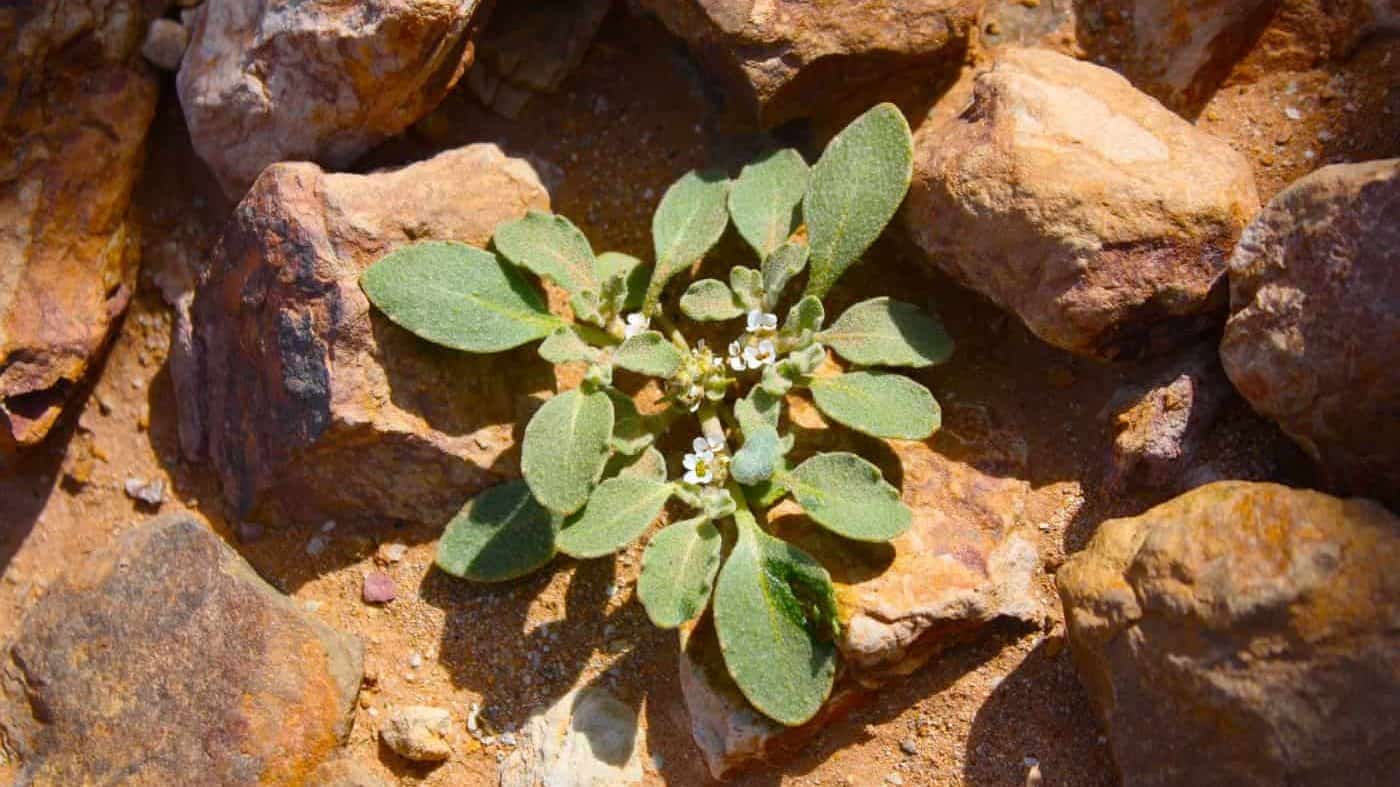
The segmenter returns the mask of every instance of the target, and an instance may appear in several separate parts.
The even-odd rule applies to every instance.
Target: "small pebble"
[[[1039,766],[1040,765],[1036,764],[1031,766],[1027,774],[1025,785],[1028,787],[1042,787],[1042,778]]]
[[[407,551],[407,546],[400,543],[387,542],[379,545],[376,553],[376,557],[381,563],[388,564],[393,564],[398,562],[403,558]]]
[[[903,777],[897,773],[891,773],[885,777],[885,782],[889,784],[894,785],[897,787],[904,784]]]
[[[1284,113],[1290,120],[1297,121],[1302,118],[1301,112],[1295,108],[1290,106],[1285,108]]]
[[[365,603],[376,604],[383,604],[391,602],[396,599],[396,588],[393,578],[384,572],[374,571],[365,574],[362,591],[362,598]]]
[[[422,655],[414,651],[410,656],[409,661],[410,668],[416,669],[421,667],[423,663],[423,659]]]
[[[314,536],[308,542],[305,548],[306,555],[314,556],[319,555],[326,549],[327,541],[320,536]]]
[[[451,757],[451,747],[448,741],[451,725],[450,713],[446,709],[424,706],[411,706],[394,709],[380,730],[380,738],[388,747],[401,756],[414,761],[442,761]]]
[[[908,756],[915,756],[918,752],[918,746],[916,741],[912,739],[904,739],[899,744],[901,751]]]
[[[321,527],[320,529],[322,533],[329,533],[336,529],[337,524],[334,520],[327,520]]]
[[[144,478],[128,477],[124,484],[125,493],[131,498],[152,506],[158,507],[164,502],[165,494],[165,485],[163,480],[158,479],[147,482]]]

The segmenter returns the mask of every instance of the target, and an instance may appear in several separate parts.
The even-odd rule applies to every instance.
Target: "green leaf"
[[[756,709],[784,725],[797,726],[812,719],[830,694],[837,665],[836,649],[831,640],[836,615],[834,593],[828,573],[806,552],[762,532],[750,516],[738,515],[738,540],[720,572],[713,598],[714,620],[726,667],[745,697]]]
[[[805,296],[790,309],[781,331],[782,335],[795,339],[800,347],[808,346],[813,340],[813,336],[820,329],[825,317],[824,308],[818,298],[811,296]]]
[[[629,310],[641,309],[651,272],[650,266],[645,265],[638,258],[624,253],[611,251],[599,254],[596,259],[599,278],[604,281],[617,276],[623,277],[626,293],[622,307]]]
[[[512,268],[490,253],[458,242],[429,241],[407,245],[381,258],[361,275],[360,284],[370,301],[391,321],[424,339],[451,348],[477,353],[500,352],[543,337],[565,324],[562,320],[549,313],[540,294]]]
[[[632,456],[616,452],[608,463],[604,471],[604,477],[630,477],[648,479],[660,482],[667,481],[667,470],[664,455],[654,446],[649,446]]]
[[[561,519],[534,500],[526,481],[516,479],[487,489],[468,502],[448,524],[437,548],[436,564],[444,572],[457,577],[479,582],[500,582],[523,576],[546,564],[555,555],[555,539]]]
[[[795,231],[799,223],[798,209],[807,188],[809,166],[795,150],[783,149],[766,155],[742,169],[729,194],[729,210],[739,234],[755,249],[761,259],[766,257]]]
[[[910,304],[884,297],[878,297],[855,304],[840,316],[831,327],[821,333],[818,338],[851,363],[869,366],[883,365],[888,366],[924,367],[948,360],[953,350],[953,342],[939,321]]]
[[[594,490],[584,509],[568,518],[555,540],[559,551],[577,558],[593,558],[613,553],[640,536],[659,515],[671,493],[671,485],[634,475],[605,480]]]
[[[744,306],[740,303],[727,285],[715,279],[702,279],[694,282],[687,288],[680,301],[681,311],[691,319],[699,321],[719,321],[733,319],[745,313]]]
[[[615,352],[613,359],[615,365],[634,372],[664,379],[674,374],[683,361],[682,352],[658,331],[646,331],[627,338]]]
[[[696,517],[667,526],[651,538],[643,554],[640,574],[637,584],[637,593],[650,620],[660,628],[674,628],[698,616],[707,605],[721,561],[722,538],[715,526],[703,517]]]
[[[597,351],[586,343],[568,326],[557,330],[548,336],[538,348],[538,352],[543,359],[554,364],[561,364],[581,361],[590,362],[596,359]]]
[[[606,462],[614,421],[614,406],[608,394],[602,391],[586,393],[579,389],[572,389],[549,400],[535,413],[525,430],[522,452],[522,471],[536,499],[551,510],[567,516],[583,507]]]
[[[768,479],[745,489],[746,496],[752,506],[757,509],[766,509],[771,507],[779,501],[789,491],[781,480],[790,470],[786,456],[780,455],[775,463],[773,475]],[[780,449],[784,453],[791,449],[791,434],[780,441]]]
[[[494,246],[506,259],[540,276],[551,280],[572,294],[589,290],[597,292],[600,282],[593,252],[584,234],[564,216],[532,210],[521,218],[498,226],[493,237]]]
[[[911,440],[921,440],[930,436],[941,424],[941,411],[932,394],[922,385],[898,373],[881,371],[871,372],[860,371],[845,374],[812,379],[810,385],[816,405],[823,413],[849,428],[875,437]]]
[[[884,480],[874,465],[852,453],[839,452],[818,454],[806,460],[782,479],[797,501],[814,521],[831,531],[848,538],[863,541],[887,541],[905,532],[912,522],[912,512],[900,501],[898,491]]]
[[[636,455],[654,442],[655,436],[648,430],[645,419],[640,415],[632,398],[620,391],[609,388],[607,392],[614,406],[614,425],[610,444],[613,450],[624,455]]]
[[[766,308],[772,310],[780,301],[782,292],[790,280],[805,269],[808,257],[808,248],[805,244],[788,242],[779,246],[763,260],[761,267]]]
[[[781,397],[774,396],[758,387],[753,387],[745,398],[735,401],[734,413],[742,431],[747,434],[765,424],[776,429],[778,425],[783,401]]]
[[[730,287],[736,299],[742,306],[745,311],[762,310],[764,293],[762,276],[757,270],[742,266],[733,266],[730,272]]]
[[[752,430],[745,430],[745,438],[743,446],[733,455],[730,465],[730,472],[734,479],[745,486],[757,484],[772,477],[778,460],[781,454],[779,436],[776,429],[765,422],[755,425]]]
[[[807,224],[810,248],[809,275],[806,294],[821,297],[879,236],[902,202],[911,181],[913,153],[910,129],[898,107],[883,102],[863,114],[832,139],[811,172],[810,186],[803,203],[803,213]]]
[[[670,278],[700,260],[720,239],[728,222],[727,203],[729,180],[721,173],[692,171],[680,178],[665,193],[653,217],[652,230],[656,263],[647,291],[643,309],[649,314],[655,310],[661,291]]]

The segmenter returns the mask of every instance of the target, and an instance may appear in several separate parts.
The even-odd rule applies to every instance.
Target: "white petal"
[[[700,483],[709,483],[713,478],[712,474],[708,469],[702,473],[695,472],[694,474]]]
[[[724,442],[722,439],[710,437],[712,438],[707,438],[710,449],[714,452],[721,451],[724,447]]]
[[[758,348],[760,355],[773,356],[776,352],[776,348],[774,342],[771,340],[764,340],[759,343]]]
[[[760,318],[760,327],[762,328],[771,330],[777,328],[778,320],[776,314],[770,313],[763,313]]]
[[[693,439],[692,448],[697,454],[708,449],[708,442],[702,435]]]
[[[747,330],[751,332],[757,330],[761,327],[764,315],[761,311],[756,310],[748,311],[746,323]]]
[[[729,364],[731,368],[737,371],[743,371],[745,368],[745,363],[743,358],[739,356],[731,356],[729,359]]]
[[[703,483],[697,474],[692,470],[685,472],[683,479],[687,484],[696,485]]]
[[[683,465],[685,469],[690,470],[694,469],[698,461],[698,457],[693,454],[686,454],[683,459]]]
[[[734,356],[740,354],[743,349],[738,341],[731,341],[728,346],[728,351],[729,355]]]

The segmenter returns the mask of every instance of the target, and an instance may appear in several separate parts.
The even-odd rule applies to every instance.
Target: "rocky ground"
[[[598,248],[648,254],[651,209],[668,184],[693,166],[736,166],[774,142],[815,153],[852,103],[896,97],[920,136],[920,175],[905,211],[836,298],[888,292],[938,311],[958,345],[954,360],[919,375],[943,404],[943,427],[923,452],[905,446],[896,460],[915,476],[972,491],[919,504],[957,527],[1008,516],[989,539],[1019,532],[1038,552],[1016,614],[994,604],[954,641],[932,643],[925,667],[880,685],[789,751],[732,776],[734,784],[981,784],[1201,783],[1184,763],[1205,743],[1185,733],[1156,749],[1132,744],[1205,708],[1225,719],[1247,718],[1255,741],[1313,711],[1277,719],[1236,696],[1201,696],[1123,677],[1166,669],[1151,658],[1199,627],[1260,642],[1308,641],[1315,679],[1337,689],[1316,702],[1293,675],[1200,677],[1200,681],[1254,680],[1310,709],[1380,687],[1366,713],[1395,718],[1396,643],[1371,629],[1396,615],[1397,586],[1374,576],[1397,562],[1395,518],[1373,503],[1341,510],[1281,492],[1173,505],[1222,506],[1201,519],[1234,522],[1243,498],[1268,515],[1259,537],[1203,547],[1213,556],[1286,545],[1284,580],[1240,557],[1241,565],[1304,596],[1201,581],[1199,620],[1171,618],[1174,588],[1134,590],[1147,612],[1118,609],[1113,591],[1167,565],[1195,565],[1165,515],[1103,529],[1213,479],[1266,481],[1395,501],[1396,347],[1395,280],[1341,264],[1328,275],[1352,283],[1326,304],[1354,330],[1317,332],[1305,319],[1290,324],[1322,358],[1254,367],[1272,336],[1253,311],[1227,326],[1219,272],[1247,221],[1292,183],[1325,165],[1400,156],[1400,12],[1391,4],[1297,0],[1228,4],[1222,22],[1200,3],[1185,27],[1132,22],[1189,3],[1039,0],[921,3],[946,31],[883,46],[909,56],[852,65],[871,79],[824,96],[824,70],[744,72],[733,59],[759,44],[692,31],[691,2],[589,3],[558,28],[534,28],[523,49],[558,40],[560,56],[533,69],[507,33],[528,23],[498,8],[491,23],[449,12],[407,32],[441,45],[428,66],[385,65],[379,80],[429,104],[413,108],[385,87],[393,123],[361,115],[291,117],[304,133],[279,136],[228,120],[218,62],[199,75],[189,57],[217,58],[221,39],[200,26],[254,24],[217,1],[195,20],[180,79],[115,52],[153,87],[113,86],[112,96],[151,93],[144,163],[108,163],[98,170],[134,179],[125,231],[56,211],[49,232],[79,250],[102,246],[105,288],[74,285],[61,307],[78,310],[54,342],[80,358],[31,388],[20,373],[21,299],[83,277],[31,250],[25,280],[0,270],[0,380],[12,429],[0,444],[0,641],[21,643],[6,660],[11,700],[47,677],[62,731],[26,749],[27,711],[0,710],[0,781],[20,778],[24,752],[50,751],[49,783],[74,783],[56,740],[82,740],[102,684],[65,689],[64,649],[102,629],[40,624],[89,584],[157,609],[193,590],[180,575],[128,583],[101,561],[113,543],[140,567],[139,526],[158,514],[193,514],[291,602],[284,607],[256,581],[211,583],[213,603],[260,610],[270,635],[231,642],[217,659],[145,664],[141,652],[200,653],[197,638],[132,625],[112,669],[173,703],[213,663],[235,688],[208,695],[262,710],[198,716],[266,744],[258,719],[309,719],[261,756],[291,764],[265,781],[322,784],[527,784],[551,766],[541,713],[581,686],[604,688],[619,701],[589,711],[611,730],[639,724],[636,755],[613,758],[598,778],[672,784],[711,784],[682,688],[676,635],[651,627],[635,596],[639,547],[606,561],[557,560],[549,571],[500,587],[468,586],[431,568],[441,520],[425,514],[519,468],[511,430],[523,402],[556,383],[528,353],[485,366],[410,368],[418,388],[376,405],[335,403],[335,439],[301,451],[299,410],[258,399],[267,369],[206,351],[196,376],[180,371],[190,338],[257,329],[238,297],[191,305],[198,283],[238,281],[244,266],[282,253],[295,262],[305,215],[335,215],[320,269],[282,269],[282,296],[306,282],[332,289],[337,265],[371,252],[379,238],[430,236],[444,219],[395,215],[435,195],[385,188],[381,205],[304,209],[342,186],[312,187],[289,203],[286,225],[247,227],[238,253],[218,245],[252,176],[268,162],[315,157],[330,171],[371,172],[483,141],[532,166],[539,184],[441,186],[454,199],[487,210],[539,198],[577,223]],[[930,236],[920,217],[962,215],[967,195],[947,183],[1004,177],[973,162],[979,148],[1021,162],[1016,188],[1049,205],[1084,171],[1135,147],[1058,150],[1051,165],[994,130],[996,110],[962,115],[971,98],[936,105],[944,90],[1073,124],[1090,110],[1051,89],[1023,89],[1018,79],[1085,90],[1169,141],[1175,204],[1126,179],[1107,192],[1129,222],[1105,223],[1090,197],[1056,203],[1121,257],[1103,261],[1135,272],[1162,243],[1141,226],[1158,222],[1205,227],[1179,259],[1217,257],[1202,281],[1122,276],[1088,285],[1070,319],[1009,271],[1026,247],[1047,261],[1082,239],[1018,204],[998,204],[1000,226],[1026,232],[1024,245],[993,244],[973,209],[957,238]],[[1267,262],[1375,231],[1372,259],[1394,259],[1398,201],[1348,178],[1303,186],[1290,201],[1354,222],[1311,235],[1280,217],[1246,239]],[[1299,744],[1260,759],[1308,784],[1326,784],[1352,757],[1371,760],[1355,783],[1381,783],[1400,759],[1383,728],[1354,749]],[[325,627],[354,637],[343,658],[363,660],[361,688],[302,697],[317,670],[287,655]],[[107,744],[111,751],[150,748],[172,728],[169,715],[132,712]],[[1197,69],[1152,59],[1192,47],[1144,33],[1225,25]],[[1117,68],[1185,121],[1109,73],[1063,59],[1044,66],[996,54],[1007,44],[1033,45]],[[80,170],[53,203],[126,201],[122,184]],[[1230,281],[1233,311],[1269,285],[1322,297],[1313,281],[1276,281],[1265,264]],[[789,63],[818,58],[845,39],[790,17]],[[1208,614],[1230,604],[1290,604],[1287,625]],[[1164,312],[1138,313],[1112,299],[1139,288],[1178,296]],[[1315,572],[1335,571],[1368,593],[1317,600]],[[447,710],[418,724],[414,741],[398,732],[411,705]],[[1338,526],[1282,536],[1272,524],[1311,518]],[[332,331],[333,357],[342,363],[365,346]],[[259,447],[261,466],[234,467],[240,444]],[[19,112],[6,119],[6,143],[27,140]],[[1302,406],[1279,393],[1294,385],[1314,393]],[[197,118],[181,105],[195,94],[210,102]],[[44,209],[5,198],[11,217]],[[397,223],[363,230],[376,208]],[[313,772],[344,732],[334,764]],[[210,783],[252,783],[232,769]],[[154,784],[157,766],[126,763]],[[1071,584],[1054,572],[1073,554]],[[131,244],[117,253],[87,235]],[[1333,640],[1362,655],[1333,658]],[[938,122],[967,128],[931,138]],[[171,755],[159,767],[195,767]],[[1348,556],[1375,554],[1371,570]]]

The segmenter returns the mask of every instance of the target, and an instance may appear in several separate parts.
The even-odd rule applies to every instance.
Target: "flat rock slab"
[[[987,474],[970,464],[948,458],[921,442],[889,441],[884,470],[887,478],[902,477],[903,500],[914,512],[912,529],[889,544],[861,544],[842,540],[809,523],[795,504],[785,500],[769,512],[770,530],[814,555],[833,575],[840,605],[842,670],[831,698],[812,721],[796,729],[784,727],[759,714],[745,701],[725,669],[708,616],[685,633],[680,679],[692,726],[692,735],[716,779],[754,763],[779,759],[886,684],[916,670],[941,651],[978,635],[996,621],[1041,622],[1045,611],[1032,582],[1041,565],[1034,539],[1026,529],[1052,516],[1053,496],[1034,493],[1024,480]],[[809,406],[792,399],[793,422],[811,428],[814,416]],[[825,430],[816,434],[823,450],[837,450],[844,437]],[[867,447],[860,450],[866,456],[877,455]]]
[[[549,206],[548,195],[531,167],[490,144],[474,144],[396,170],[365,175],[328,174],[312,163],[278,164],[267,169],[233,213],[193,301],[178,311],[172,355],[182,448],[188,458],[208,458],[218,472],[226,498],[239,517],[280,516],[312,520],[365,517],[444,523],[470,495],[519,469],[501,466],[502,455],[515,445],[513,430],[533,409],[525,392],[553,386],[552,369],[530,349],[491,355],[471,355],[434,346],[401,329],[373,310],[358,283],[361,272],[391,250],[415,240],[454,240],[485,247],[497,224]]]
[[[1070,558],[1056,574],[1074,660],[1091,699],[1103,719],[1125,784],[1238,787],[1246,785],[1393,785],[1400,752],[1400,521],[1376,503],[1261,483],[1221,482],[1203,486],[1135,517],[1104,522],[1086,549]]]
[[[300,785],[346,738],[362,672],[362,646],[356,639],[313,620],[255,574],[249,565],[204,525],[188,517],[166,517],[128,531],[110,546],[97,551],[49,591],[26,616],[0,667],[0,732],[24,762],[17,785],[138,784],[165,785],[200,783],[228,785]]]
[[[1329,483],[1341,492],[1373,497],[1400,506],[1400,158],[1323,167],[1282,190],[1247,229],[1229,263],[1232,311],[1219,350],[1230,380],[1257,411],[1275,421],[1319,463]]]
[[[501,787],[534,787],[538,785],[556,785],[572,787],[629,787],[643,784],[643,753],[646,747],[644,735],[638,723],[638,712],[601,687],[590,686],[573,689],[548,708],[529,718],[523,733],[524,741],[502,763],[499,774]]]

